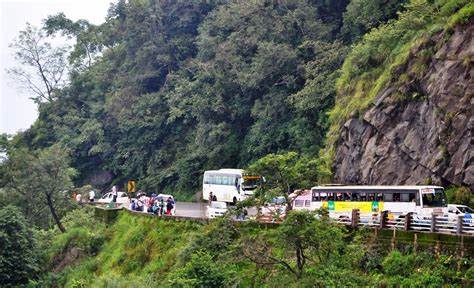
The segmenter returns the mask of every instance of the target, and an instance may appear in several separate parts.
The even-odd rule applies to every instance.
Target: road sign
[[[129,180],[128,182],[127,189],[128,187],[128,192],[136,192],[136,184],[135,180]]]

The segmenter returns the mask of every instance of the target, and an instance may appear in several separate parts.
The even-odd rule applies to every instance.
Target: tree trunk
[[[296,248],[297,263],[298,273],[297,277],[300,279],[302,276],[304,271],[305,259],[304,255],[303,248],[298,245],[297,250]]]
[[[64,233],[66,232],[66,230],[62,224],[59,218],[53,205],[52,200],[50,195],[48,195],[46,196],[47,200],[47,204],[49,208],[55,222],[61,232]]]

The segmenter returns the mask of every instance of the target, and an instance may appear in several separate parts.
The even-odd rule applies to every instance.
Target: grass
[[[102,287],[107,286],[111,287],[120,286],[126,287],[133,283],[148,281],[153,282],[170,271],[175,263],[177,255],[188,244],[190,237],[203,228],[202,224],[186,221],[182,222],[162,220],[156,217],[139,217],[126,213],[121,213],[116,223],[106,230],[102,231],[105,241],[97,255],[86,259],[79,264],[65,269],[57,280],[60,286],[73,287]],[[83,240],[82,236],[76,240]]]

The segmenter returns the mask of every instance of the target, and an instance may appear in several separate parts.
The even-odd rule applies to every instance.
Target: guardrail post
[[[463,231],[463,217],[465,216],[457,216],[456,234],[459,235],[461,235]]]
[[[359,213],[359,209],[353,209],[352,211],[351,224],[352,228],[358,227],[357,226],[359,222],[359,217],[360,217]]]
[[[432,233],[436,232],[436,214],[432,213],[431,218],[431,223],[430,232]]]
[[[381,211],[380,214],[380,219],[379,228],[382,229],[386,227],[386,223],[388,215],[388,212],[386,211]]]
[[[410,226],[412,219],[413,212],[410,212],[406,214],[405,219],[404,226],[404,230],[406,231],[410,230]]]

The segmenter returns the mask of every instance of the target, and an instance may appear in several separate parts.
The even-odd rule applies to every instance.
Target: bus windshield
[[[245,191],[249,190],[253,190],[257,188],[261,183],[261,177],[259,176],[243,176],[242,190],[246,190]]]
[[[434,193],[423,193],[422,196],[423,203],[423,207],[446,207],[447,205],[446,197],[443,189],[434,189]]]

